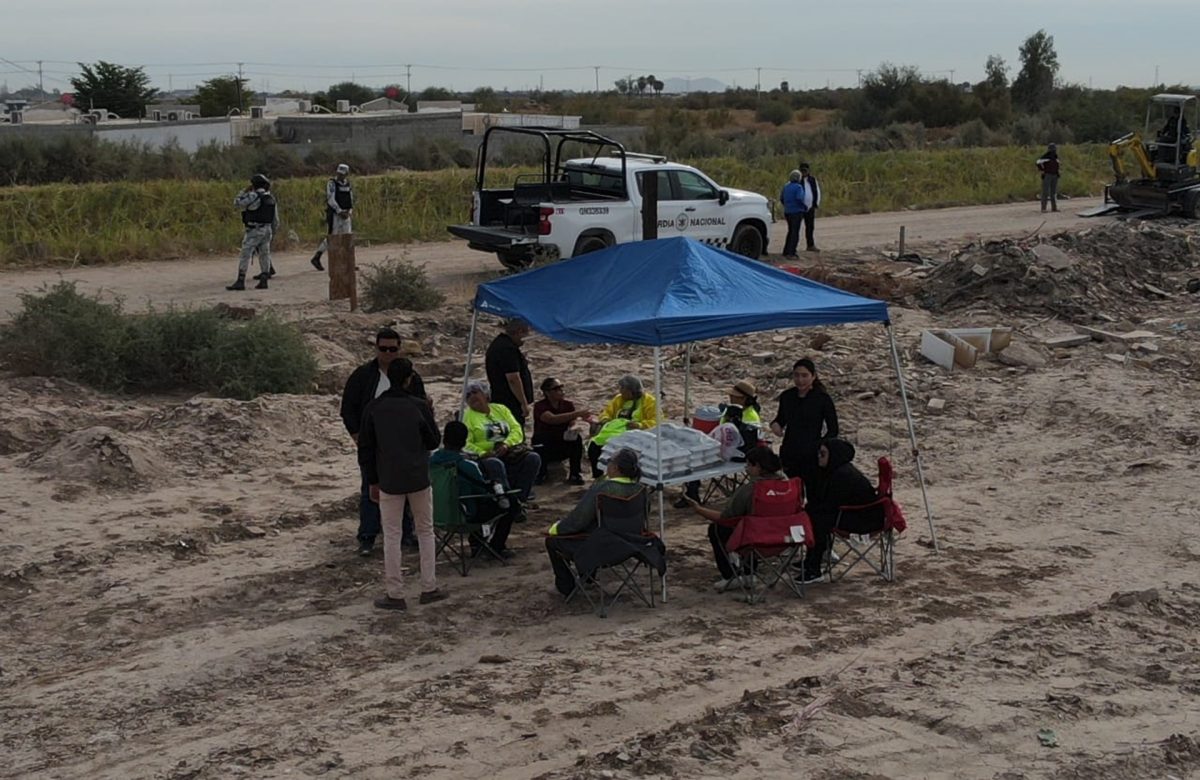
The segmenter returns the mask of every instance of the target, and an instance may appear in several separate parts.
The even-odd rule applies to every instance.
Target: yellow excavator
[[[1120,213],[1132,219],[1177,214],[1194,219],[1200,218],[1200,144],[1190,129],[1200,123],[1200,107],[1195,95],[1158,94],[1151,97],[1147,112],[1144,133],[1135,131],[1113,141],[1108,149],[1116,181],[1105,187],[1105,205],[1080,213],[1084,216]],[[1138,176],[1131,176],[1122,157],[1127,149],[1137,161]]]

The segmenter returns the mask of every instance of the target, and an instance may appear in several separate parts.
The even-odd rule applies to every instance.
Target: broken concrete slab
[[[927,406],[927,410],[932,413],[941,413],[945,408],[946,402],[944,399],[936,398],[929,399]]]
[[[1074,265],[1075,261],[1063,251],[1052,245],[1046,244],[1040,244],[1032,248],[1032,251],[1039,264],[1043,265],[1055,271],[1064,270]]]
[[[1120,354],[1109,353],[1105,355],[1105,358],[1115,363],[1120,363],[1118,364],[1124,365],[1126,361],[1126,355]]]
[[[1074,328],[1077,333],[1089,335],[1093,340],[1115,343],[1128,344],[1158,337],[1156,333],[1144,330],[1135,330],[1124,332],[1116,332],[1075,324]]]
[[[1092,338],[1090,335],[1077,333],[1050,337],[1042,341],[1043,345],[1052,348],[1067,348],[1085,345],[1091,342]]]
[[[1012,334],[1010,328],[956,328],[922,330],[920,350],[923,356],[938,365],[951,371],[955,365],[961,368],[970,368],[974,366],[980,354],[1000,352],[1011,343]]]
[[[1047,363],[1046,359],[1038,350],[1031,346],[1023,343],[1019,342],[1009,345],[1003,352],[997,353],[997,360],[1004,365],[1012,367],[1022,367],[1036,369],[1045,367]]]

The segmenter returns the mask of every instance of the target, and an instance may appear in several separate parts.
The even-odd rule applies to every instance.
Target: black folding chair
[[[664,560],[661,542],[656,534],[648,530],[648,490],[644,486],[628,497],[598,494],[596,500],[598,528],[589,534],[563,538],[576,538],[581,542],[573,557],[558,553],[570,570],[576,585],[564,601],[568,603],[579,594],[602,619],[623,594],[630,593],[648,607],[654,608],[655,566],[650,559],[653,553],[660,562]],[[643,568],[647,570],[648,590],[643,590],[637,580]],[[580,564],[581,560],[588,564],[586,572]]]

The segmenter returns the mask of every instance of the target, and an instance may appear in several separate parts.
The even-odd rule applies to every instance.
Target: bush
[[[203,390],[224,396],[248,399],[265,392],[306,392],[311,388],[318,369],[298,329],[267,316],[243,324],[224,319],[215,310],[169,310],[129,316],[122,313],[120,302],[110,303],[79,293],[73,282],[60,282],[42,293],[21,295],[22,309],[10,324],[0,330],[0,358],[18,374],[61,377],[106,390],[144,391]]]
[[[388,260],[380,264],[366,266],[363,277],[363,297],[365,310],[370,312],[394,309],[402,309],[414,311],[426,311],[440,306],[445,300],[444,294],[431,285],[423,265],[417,265],[409,261]]]
[[[783,125],[791,120],[793,115],[793,109],[791,105],[783,100],[770,100],[763,103],[756,112],[756,119],[761,122],[769,122],[777,126]]]
[[[242,324],[227,322],[214,335],[213,340],[195,353],[195,365],[201,378],[202,388],[220,396],[248,399],[264,393],[302,393],[311,390],[317,371],[317,366],[302,336],[296,328],[271,316],[259,317]]]

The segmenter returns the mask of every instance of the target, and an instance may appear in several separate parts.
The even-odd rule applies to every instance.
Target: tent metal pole
[[[456,418],[461,421],[465,407],[465,389],[470,377],[478,316],[478,310],[473,308],[471,325],[468,338],[467,351],[465,362],[463,381],[458,406],[458,412]]]
[[[660,525],[660,531],[659,538],[665,540],[665,491],[663,483],[663,467],[661,448],[662,425],[664,413],[664,402],[662,383],[661,347],[655,346],[654,352],[655,364],[655,391],[658,395],[657,414],[655,425],[656,473],[658,481],[656,487]],[[667,602],[667,579],[665,574],[661,577],[662,601]]]
[[[690,375],[692,348],[692,343],[689,342],[686,346],[685,357],[685,367],[684,390],[683,398],[684,400],[684,406],[683,419],[685,424],[690,425],[691,421],[691,412],[692,408],[690,390]]]
[[[916,464],[918,480],[920,485],[923,501],[935,554],[941,552],[936,533],[926,488],[923,472],[923,466],[920,452],[918,448],[914,424],[907,396],[903,372],[893,330],[890,324],[885,322],[884,326],[888,336],[891,353],[898,383],[903,407],[906,418],[912,451]]]

